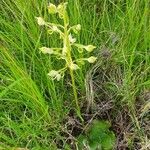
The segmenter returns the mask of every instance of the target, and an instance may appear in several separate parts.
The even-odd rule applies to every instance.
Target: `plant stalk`
[[[84,121],[81,115],[80,107],[79,106],[77,92],[75,82],[73,71],[73,70],[70,69],[70,73],[72,84],[73,91],[76,105],[77,111],[76,109],[78,117],[80,118],[83,123]]]
[[[82,118],[80,109],[78,101],[77,91],[76,89],[75,80],[74,76],[73,71],[74,70],[70,69],[71,64],[73,63],[71,55],[71,47],[69,39],[68,26],[68,15],[66,11],[64,13],[64,37],[65,35],[64,39],[64,43],[63,43],[67,50],[66,51],[66,55],[67,63],[70,73],[71,78],[72,86],[74,97],[76,107],[76,111],[78,116],[81,120],[83,122],[84,122],[83,118]]]

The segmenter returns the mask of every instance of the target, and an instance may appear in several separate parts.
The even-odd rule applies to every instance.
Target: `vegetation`
[[[92,138],[100,139],[102,145],[108,146],[99,135],[103,133],[114,142],[109,148],[103,146],[102,149],[110,149],[114,146],[115,149],[135,149],[144,150],[149,148],[149,122],[148,118],[150,107],[150,34],[150,17],[149,12],[150,8],[149,1],[145,0],[126,0],[122,1],[118,0],[69,0],[66,8],[69,18],[69,27],[77,26],[82,29],[77,34],[72,32],[71,40],[77,43],[78,51],[74,46],[70,51],[71,57],[66,57],[74,61],[83,58],[87,61],[91,61],[90,57],[95,56],[93,62],[96,60],[95,64],[88,64],[82,65],[83,61],[75,62],[74,68],[81,68],[72,71],[69,63],[55,55],[43,55],[41,52],[49,54],[49,50],[55,50],[48,48],[57,47],[62,48],[66,39],[68,40],[69,36],[67,32],[64,38],[60,39],[57,33],[53,33],[50,23],[64,26],[62,16],[55,15],[57,8],[62,1],[56,0],[50,2],[56,5],[50,5],[47,0],[31,0],[27,2],[23,0],[0,0],[0,11],[1,15],[0,20],[0,44],[0,143],[0,149],[12,150],[16,150],[20,148],[30,150],[77,149],[79,143],[78,138],[83,135],[87,137],[91,144],[93,142],[99,143],[92,140],[90,135],[95,132],[91,128],[95,121],[98,122],[98,135],[92,135]],[[44,25],[39,26],[40,18],[35,17],[40,17],[50,25],[50,28]],[[87,46],[90,44],[94,45],[89,53],[83,50],[89,50],[83,45],[79,45],[83,43]],[[66,65],[68,69],[65,70],[65,74],[60,74],[59,70]],[[105,128],[101,129],[101,124],[108,124]],[[52,80],[55,78],[60,81]],[[76,40],[73,38],[76,34]]]
[[[79,149],[84,149],[85,146],[88,149],[94,150],[101,149],[108,150],[112,150],[115,144],[115,136],[113,132],[111,131],[109,131],[110,126],[111,127],[109,122],[103,121],[99,121],[95,120],[90,128],[87,134],[86,132],[86,135],[80,135],[78,140],[79,145]]]
[[[92,52],[96,47],[92,45],[83,46],[85,45],[74,43],[76,42],[76,38],[73,38],[72,35],[71,31],[73,31],[76,35],[81,30],[81,26],[80,24],[69,27],[69,19],[67,11],[67,4],[69,3],[65,2],[67,3],[62,3],[57,6],[53,5],[55,4],[50,3],[48,7],[48,10],[50,14],[56,14],[58,13],[59,18],[62,19],[63,19],[63,26],[60,24],[51,23],[45,22],[43,18],[41,17],[37,17],[38,24],[41,26],[45,26],[48,27],[48,33],[53,34],[53,32],[58,33],[61,40],[62,38],[63,42],[63,47],[59,48],[58,47],[54,48],[50,48],[44,47],[40,48],[40,49],[44,54],[55,55],[58,60],[60,59],[62,62],[65,61],[65,66],[62,68],[58,70],[51,70],[48,74],[52,79],[56,79],[58,81],[63,77],[65,72],[66,72],[67,68],[69,68],[69,70],[71,78],[72,85],[74,97],[76,106],[77,114],[80,117],[81,121],[84,121],[81,115],[80,108],[79,106],[77,92],[75,83],[75,79],[73,71],[81,68],[77,65],[79,64],[83,64],[85,62],[83,61],[88,61],[89,63],[93,63],[95,62],[97,58],[93,56],[92,56],[88,58],[79,58],[75,60],[72,59],[72,50],[73,52],[72,46],[75,46],[77,50],[81,53],[83,53],[83,49],[84,49],[89,52]]]

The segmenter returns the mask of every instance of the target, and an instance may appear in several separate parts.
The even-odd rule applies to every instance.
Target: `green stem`
[[[72,84],[73,91],[76,105],[77,110],[77,114],[79,118],[80,118],[83,123],[84,121],[81,115],[80,107],[79,106],[77,92],[75,82],[73,71],[73,70],[70,69],[70,73]]]
[[[76,89],[75,80],[73,72],[72,68],[71,70],[69,66],[73,63],[71,55],[71,47],[69,39],[68,28],[68,16],[66,10],[64,13],[64,37],[65,35],[64,40],[64,45],[67,49],[66,55],[66,59],[68,67],[69,67],[70,73],[72,84],[73,91],[74,95],[75,102],[77,114],[79,118],[80,118],[82,122],[84,121],[81,115],[80,109],[78,101],[77,91]]]

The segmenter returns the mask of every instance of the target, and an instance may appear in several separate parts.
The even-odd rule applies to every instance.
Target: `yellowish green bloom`
[[[45,22],[43,18],[41,17],[36,17],[37,21],[40,26],[45,25],[48,27],[48,33],[51,34],[54,32],[59,33],[60,37],[63,41],[63,45],[62,48],[53,48],[43,47],[39,48],[42,53],[47,54],[53,54],[59,59],[64,59],[66,63],[65,68],[68,68],[72,70],[76,70],[79,69],[79,66],[72,62],[77,62],[81,65],[82,65],[84,61],[88,61],[89,63],[93,63],[95,62],[97,58],[93,56],[86,58],[73,59],[72,54],[72,46],[75,46],[78,50],[79,52],[83,52],[84,49],[89,52],[92,52],[96,47],[92,45],[84,45],[76,43],[76,38],[73,37],[71,31],[72,31],[77,34],[81,29],[81,25],[79,24],[75,25],[71,27],[68,27],[68,16],[66,11],[66,7],[67,3],[62,3],[57,6],[51,3],[49,3],[48,7],[48,11],[50,14],[54,14],[58,13],[59,17],[64,20],[65,20],[65,25],[63,26],[60,24],[51,23]],[[62,69],[61,69],[58,71],[53,70],[48,73],[48,74],[52,79],[56,79],[58,81],[60,80],[62,72],[63,74],[66,70]],[[64,31],[67,30],[67,32]],[[62,71],[60,70],[64,70]],[[59,73],[61,72],[61,74]]]
[[[70,43],[75,43],[76,42],[76,38],[73,38],[71,34],[69,34],[69,39]]]
[[[79,69],[79,66],[77,64],[71,63],[70,66],[69,66],[71,70],[75,70]]]
[[[62,50],[62,53],[63,57],[66,56],[67,52],[67,48],[65,44]]]
[[[56,79],[58,82],[61,78],[61,74],[58,72],[60,71],[52,70],[47,74],[54,80]]]
[[[58,13],[60,18],[63,18],[64,14],[64,12],[66,9],[67,1],[66,3],[62,3],[57,6],[51,3],[49,3],[48,7],[48,11],[50,14],[54,14]]]
[[[97,59],[97,57],[92,56],[86,59],[89,63],[94,63]]]
[[[62,3],[58,5],[57,10],[58,13],[60,18],[64,18],[63,17],[65,14],[64,13],[66,9],[66,7],[68,3],[66,2],[67,3]]]
[[[81,25],[79,23],[76,27],[76,30],[79,31],[81,30]]]
[[[52,28],[52,31],[56,32],[59,32],[60,31],[57,26],[52,26],[51,30]]]
[[[42,47],[40,48],[39,48],[42,53],[45,54],[53,54],[54,52],[52,48]]]
[[[49,3],[48,7],[48,11],[50,14],[54,14],[57,13],[57,8],[54,4],[50,3]]]
[[[75,34],[76,33],[77,34],[81,29],[81,25],[79,24],[76,25],[72,27],[72,28]]]
[[[38,24],[41,26],[45,25],[46,23],[42,17],[36,17]]]
[[[84,46],[84,47],[88,52],[92,52],[96,47],[92,45],[86,45],[88,46]]]

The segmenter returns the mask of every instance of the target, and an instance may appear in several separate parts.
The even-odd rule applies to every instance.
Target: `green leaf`
[[[84,147],[84,145],[88,144],[88,140],[86,136],[84,135],[80,135],[78,138],[78,146],[79,150],[82,150]]]
[[[115,142],[115,137],[114,133],[109,131],[109,133],[104,136],[101,143],[103,149],[106,150],[112,150],[114,146]]]
[[[91,128],[89,130],[88,135],[88,139],[90,147],[94,150],[99,149],[97,148],[104,150],[109,150],[113,149],[115,142],[115,138],[116,140],[114,133],[111,131],[109,129],[111,125],[110,124],[108,121],[99,121],[95,120],[91,126]]]

